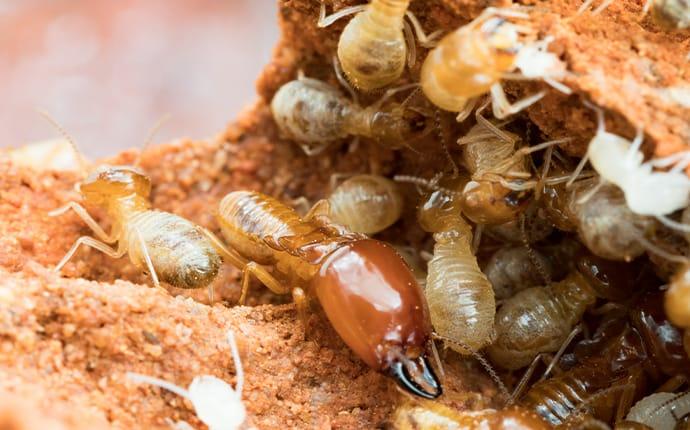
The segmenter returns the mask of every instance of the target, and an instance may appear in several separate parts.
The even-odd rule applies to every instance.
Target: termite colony
[[[471,21],[447,33],[426,35],[406,0],[375,0],[326,15],[324,4],[317,22],[321,28],[348,17],[335,52],[333,83],[300,74],[282,85],[269,104],[281,136],[298,144],[308,156],[316,156],[341,141],[362,138],[391,149],[416,152],[432,140],[447,155],[448,168],[427,177],[413,171],[384,175],[354,173],[302,216],[287,204],[258,192],[234,191],[220,200],[216,212],[223,239],[179,217],[150,209],[150,180],[134,166],[103,166],[90,173],[78,188],[86,202],[102,206],[114,222],[109,235],[75,202],[54,214],[73,208],[100,238],[81,237],[56,268],[64,265],[81,243],[118,258],[127,253],[134,264],[148,272],[154,284],[162,282],[190,289],[208,286],[223,261],[243,270],[241,304],[245,300],[252,276],[276,294],[291,294],[303,321],[314,298],[340,337],[366,365],[391,377],[407,395],[390,419],[391,428],[548,428],[553,426],[643,428],[686,428],[690,406],[684,392],[690,367],[690,267],[686,240],[690,240],[690,181],[684,173],[690,162],[690,152],[644,161],[642,129],[630,140],[607,131],[603,109],[583,101],[598,125],[581,162],[568,157],[559,146],[571,139],[540,140],[518,114],[544,97],[546,89],[510,103],[502,85],[510,79],[538,80],[569,96],[567,65],[547,48],[553,37],[535,34],[528,25],[529,7],[488,8]],[[440,356],[447,361],[463,355],[477,358],[503,391],[496,410],[458,411],[436,402],[443,392],[443,368],[434,341],[446,347]],[[401,240],[388,243],[368,236],[384,233],[406,213],[415,213],[417,224],[428,236],[424,246],[412,248]],[[672,27],[687,28],[687,1],[649,1],[654,18]],[[412,67],[422,53],[421,67]]]

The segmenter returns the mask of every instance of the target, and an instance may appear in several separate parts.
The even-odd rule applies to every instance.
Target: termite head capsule
[[[383,106],[381,110],[372,113],[371,118],[370,127],[372,138],[384,145],[395,148],[400,146],[406,142],[422,134],[428,126],[427,122],[422,116],[411,110],[399,105],[391,103]]]
[[[146,198],[150,195],[151,187],[150,179],[141,171],[131,166],[110,166],[104,165],[95,170],[82,182],[77,186],[80,192],[86,201],[92,204],[104,206],[113,199],[128,196],[134,194]]]
[[[347,345],[369,366],[390,376],[403,388],[410,393],[429,399],[438,397],[442,392],[440,383],[426,357],[426,348],[431,332],[431,326],[424,296],[411,271],[404,261],[391,246],[372,239],[363,239],[351,242],[327,256],[312,282],[312,287],[330,322]]]
[[[467,184],[463,193],[462,205],[463,213],[472,221],[479,224],[488,224],[493,225],[506,223],[517,218],[518,214],[525,209],[533,193],[531,190],[515,191],[504,187],[500,184],[488,181],[482,181],[480,182],[472,181]]]

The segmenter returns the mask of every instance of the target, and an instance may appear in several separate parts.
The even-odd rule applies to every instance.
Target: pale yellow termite
[[[439,190],[433,192],[420,204],[418,216],[421,227],[433,234],[435,242],[433,256],[428,265],[428,272],[425,293],[429,306],[432,324],[439,335],[459,345],[459,347],[449,342],[450,347],[463,354],[481,349],[492,341],[493,333],[493,324],[496,306],[492,286],[480,269],[476,258],[472,252],[472,229],[463,217],[458,195]]]
[[[407,11],[410,0],[372,0],[369,4],[350,7],[339,11],[330,16],[325,17],[325,6],[322,2],[319,26],[324,27],[349,14],[357,13],[346,26],[340,36],[337,51],[337,55],[347,79],[359,90],[370,91],[385,87],[400,78],[405,68],[406,58],[411,64],[416,56],[414,42],[411,30],[404,20],[406,14],[412,23],[422,44],[427,44],[434,36],[427,37],[413,14]]]
[[[232,255],[224,253],[223,246],[211,232],[177,215],[153,209],[150,201],[151,179],[135,166],[116,166],[102,165],[91,172],[77,187],[85,203],[103,208],[113,221],[111,232],[107,233],[91,216],[85,208],[76,202],[70,202],[66,205],[49,213],[50,216],[58,216],[72,209],[91,228],[98,238],[87,236],[80,236],[54,270],[60,271],[82,244],[98,250],[113,258],[119,258],[127,254],[135,266],[148,272],[157,287],[160,281],[179,288],[200,288],[208,286],[216,277],[222,262],[221,255],[236,264],[243,264]],[[54,120],[48,118],[70,141],[82,164],[86,169],[86,163],[71,139]],[[116,249],[110,246],[117,243]]]
[[[361,174],[351,177],[334,189],[327,199],[317,202],[312,211],[313,215],[326,215],[335,223],[345,226],[353,232],[368,234],[375,234],[389,227],[400,218],[403,208],[403,197],[396,183],[385,177],[378,175]]]

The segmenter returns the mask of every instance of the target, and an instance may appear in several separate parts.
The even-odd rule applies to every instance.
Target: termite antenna
[[[79,149],[71,135],[64,129],[65,128],[47,112],[43,110],[38,109],[37,112],[39,114],[51,124],[63,137],[70,145],[73,150],[79,164],[81,172],[85,177],[88,173],[89,165],[87,161]]]
[[[164,114],[154,125],[149,131],[146,138],[134,163],[133,164],[134,167],[138,167],[141,161],[143,154],[146,149],[151,143],[156,134],[165,123],[170,119],[171,115],[169,114]]]
[[[424,178],[408,175],[394,175],[393,180],[397,182],[408,183],[420,186],[432,191],[442,191],[451,195],[462,196],[462,192],[457,191],[444,187],[438,185],[438,180],[429,180]]]
[[[673,254],[663,249],[644,237],[642,233],[636,231],[632,233],[637,241],[642,244],[647,251],[657,255],[669,261],[676,263],[684,264],[689,262],[687,257],[681,255]]]
[[[432,333],[432,338],[439,340],[447,344],[451,344],[461,349],[466,351],[482,365],[492,379],[497,385],[502,394],[509,400],[511,397],[509,391],[494,369],[484,356],[467,345],[460,341],[450,339],[436,333]]]
[[[690,394],[690,390],[685,392],[679,393],[675,395],[671,398],[663,402],[650,412],[649,415],[653,415],[655,414],[660,410],[680,399]],[[672,407],[671,412],[674,416],[674,419],[675,417],[677,422],[679,420],[678,419],[675,415],[673,408]]]
[[[655,217],[656,219],[664,225],[674,230],[686,233],[690,233],[690,225],[678,222],[664,215],[660,215]]]

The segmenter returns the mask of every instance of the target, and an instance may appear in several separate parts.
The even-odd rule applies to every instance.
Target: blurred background
[[[112,155],[120,150],[141,145],[152,126],[167,113],[171,116],[155,137],[155,141],[160,142],[179,137],[203,138],[217,133],[255,98],[254,82],[259,72],[269,59],[278,35],[275,0],[0,0],[0,129],[0,147],[18,147],[28,143],[59,137],[52,127],[35,112],[37,108],[47,110],[71,134],[88,158]]]

